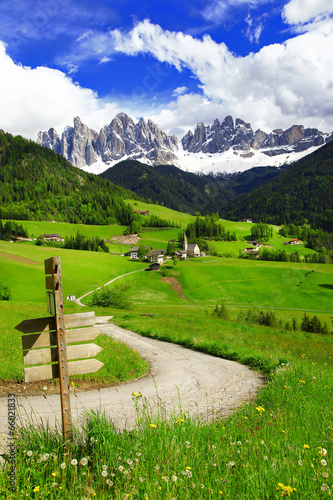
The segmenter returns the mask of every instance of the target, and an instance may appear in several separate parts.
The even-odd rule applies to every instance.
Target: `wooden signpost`
[[[63,430],[64,440],[72,439],[72,425],[70,403],[69,376],[95,372],[104,365],[96,359],[84,359],[92,358],[102,351],[102,348],[93,343],[83,344],[78,343],[94,340],[101,332],[93,326],[95,322],[95,312],[68,315],[64,314],[60,257],[52,257],[44,261],[45,266],[47,297],[47,307],[51,317],[26,320],[17,325],[16,329],[23,333],[22,342],[24,365],[25,382],[32,382],[55,378],[59,378]]]

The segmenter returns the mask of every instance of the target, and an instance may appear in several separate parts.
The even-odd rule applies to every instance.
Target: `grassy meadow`
[[[0,460],[0,498],[87,499],[148,500],[195,499],[277,499],[283,497],[298,499],[325,499],[332,493],[333,373],[333,335],[320,335],[285,329],[285,323],[295,319],[299,325],[305,310],[311,317],[315,314],[332,329],[333,303],[333,265],[269,262],[226,258],[208,257],[165,265],[165,273],[143,271],[120,278],[116,283],[129,285],[127,293],[131,301],[131,309],[95,308],[96,315],[112,315],[115,323],[146,336],[178,343],[193,349],[242,363],[262,372],[265,381],[255,400],[244,401],[231,417],[222,420],[217,413],[213,421],[194,421],[181,411],[167,419],[163,415],[163,400],[159,417],[153,417],[143,395],[133,395],[133,405],[137,406],[138,428],[118,432],[103,414],[88,413],[84,428],[77,430],[73,444],[65,451],[60,433],[45,429],[24,429],[16,441],[16,492],[9,491],[8,471]],[[32,244],[0,242],[0,280],[10,286],[13,300],[0,302],[0,358],[7,361],[0,364],[0,382],[11,379],[22,380],[23,367],[19,333],[13,328],[24,319],[47,316],[43,261],[53,255],[61,256],[64,296],[74,294],[78,297],[118,276],[143,269],[147,266],[118,255],[41,247]],[[106,365],[93,377],[111,383],[139,376],[148,368],[136,353],[109,338],[101,336],[95,341],[105,349],[97,357]],[[236,255],[250,235],[250,224],[221,221],[227,230],[236,231],[238,242],[212,242],[220,253],[229,253],[223,248],[235,248],[230,253]],[[244,319],[247,310],[253,306],[274,312],[279,323],[273,328],[247,323]],[[63,235],[76,233],[79,226],[42,222],[30,222],[29,233],[57,232]],[[173,230],[149,230],[142,233],[142,243],[164,249],[170,236],[179,233]],[[120,226],[82,226],[82,234],[107,238],[120,233]],[[137,203],[135,208],[148,209],[166,219],[175,220],[176,214],[163,207]],[[229,319],[221,319],[212,313],[216,304],[225,304]],[[83,312],[77,304],[64,300],[65,314]],[[281,245],[284,240],[275,229],[270,246]],[[179,296],[169,279],[174,277],[181,286],[184,296]],[[179,214],[179,221],[183,224],[192,216]],[[82,300],[89,311],[89,296]]]

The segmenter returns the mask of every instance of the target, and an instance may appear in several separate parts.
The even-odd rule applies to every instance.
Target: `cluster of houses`
[[[284,242],[284,245],[289,245],[302,244],[302,241],[300,239],[296,238],[292,239],[286,242]]]
[[[268,245],[260,243],[257,241],[248,241],[247,243],[253,246],[245,248],[243,251],[244,252],[248,255],[255,256],[253,257],[258,257],[259,255],[259,249],[262,247],[271,248],[273,248]]]
[[[64,242],[64,238],[63,238],[58,234],[42,234],[44,235],[40,235],[37,239],[44,239],[44,241],[53,241]]]
[[[150,214],[149,210],[144,211],[138,210],[133,210],[133,213],[137,213],[144,216],[149,216]]]
[[[188,258],[194,257],[198,257],[204,255],[200,250],[199,246],[195,243],[196,244],[188,244],[186,236],[184,232],[183,249],[175,251],[172,253],[171,257],[175,257],[179,260],[184,260]],[[150,268],[158,269],[160,264],[163,264],[165,257],[165,249],[151,249],[146,248],[147,252],[145,257],[151,265]],[[129,253],[130,259],[139,259],[139,246],[135,246],[130,248]]]

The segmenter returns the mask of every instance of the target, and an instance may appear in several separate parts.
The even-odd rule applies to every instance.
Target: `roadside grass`
[[[261,369],[266,374],[266,383],[259,391],[255,401],[241,402],[240,408],[227,419],[221,419],[217,413],[212,421],[196,421],[183,414],[180,401],[178,413],[167,419],[163,415],[163,400],[157,417],[154,408],[148,406],[143,395],[133,395],[133,405],[137,407],[138,427],[133,430],[117,431],[104,414],[88,412],[82,429],[76,431],[73,445],[64,451],[60,432],[30,427],[20,432],[16,444],[16,474],[17,490],[14,494],[9,491],[6,471],[0,475],[0,491],[8,498],[34,498],[61,499],[94,498],[123,500],[146,499],[220,499],[277,499],[283,497],[298,499],[322,499],[330,495],[332,484],[333,376],[332,372],[333,340],[330,336],[283,332],[272,329],[219,320],[203,310],[183,307],[182,314],[165,314],[156,310],[152,316],[142,316],[142,311],[122,312],[115,317],[116,323],[148,336],[183,344],[189,347],[239,361]]]

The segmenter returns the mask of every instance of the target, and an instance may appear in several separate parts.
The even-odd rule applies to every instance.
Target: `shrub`
[[[91,306],[108,307],[112,306],[118,309],[130,309],[131,305],[131,301],[126,294],[129,288],[128,286],[119,286],[112,288],[104,287],[94,292],[90,304]]]
[[[3,300],[3,301],[5,300],[7,301],[11,299],[11,292],[9,287],[5,285],[3,285],[0,281],[0,301]]]
[[[227,320],[228,318],[229,320],[229,312],[224,304],[223,304],[219,307],[217,304],[215,307],[212,314],[217,316],[218,318]]]

